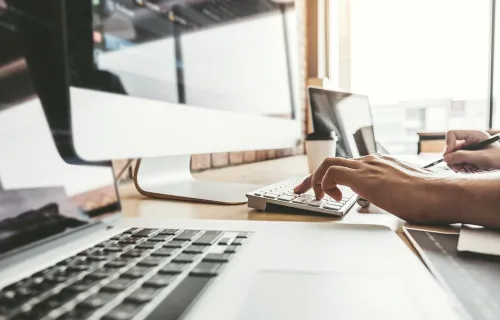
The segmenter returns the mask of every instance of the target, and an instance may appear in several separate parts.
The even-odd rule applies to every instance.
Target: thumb
[[[465,163],[470,163],[482,168],[485,164],[486,160],[483,153],[479,151],[475,151],[459,150],[446,155],[443,160],[449,165]]]

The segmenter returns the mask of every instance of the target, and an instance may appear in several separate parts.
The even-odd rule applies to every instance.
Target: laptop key
[[[129,264],[134,259],[117,258],[109,262],[104,266],[107,268],[121,268]]]
[[[147,287],[143,287],[138,289],[133,292],[127,297],[125,299],[127,302],[136,303],[142,304],[148,302],[153,299],[158,292],[159,291],[157,288]]]
[[[225,238],[221,239],[218,243],[220,245],[229,245],[231,243],[232,239],[230,238]]]
[[[102,318],[102,319],[109,320],[128,320],[133,318],[136,313],[140,310],[142,306],[132,303],[122,303],[113,309]],[[166,316],[168,314],[168,310],[167,313],[160,319],[167,319]]]
[[[211,253],[210,253],[203,258],[203,261],[210,262],[219,262],[223,263],[224,262],[228,262],[232,256],[232,254]]]
[[[193,242],[193,244],[202,245],[212,245],[222,234],[222,232],[218,231],[206,231],[206,232]]]
[[[189,241],[185,241],[173,240],[169,242],[168,242],[163,246],[166,248],[181,248],[189,244]]]
[[[174,229],[164,229],[159,232],[160,235],[176,235],[179,231],[180,230]]]
[[[209,282],[211,278],[205,277],[200,277],[188,276],[155,308],[153,312],[146,317],[146,320],[172,320],[179,319],[185,311]],[[115,319],[106,319],[109,320],[117,320]]]
[[[102,287],[101,291],[110,292],[120,292],[125,290],[129,288],[135,281],[134,279],[128,278],[119,278],[117,279],[112,281],[103,287]]]
[[[138,257],[142,256],[145,252],[145,250],[133,249],[126,252],[121,255],[123,257]]]
[[[198,254],[202,253],[206,250],[208,246],[196,245],[192,245],[182,251],[185,253],[191,253]]]
[[[175,248],[160,248],[157,250],[152,252],[151,255],[152,256],[160,256],[167,257],[172,255],[177,249]]]
[[[225,253],[236,253],[236,252],[238,248],[238,246],[234,245],[230,245],[232,246],[228,246],[225,250]]]
[[[174,263],[169,263],[163,268],[159,270],[159,273],[164,274],[179,274],[183,272],[186,268],[188,264]]]
[[[200,262],[190,273],[190,275],[195,276],[213,277],[217,275],[222,265],[221,263],[204,262]]]
[[[151,249],[155,248],[157,244],[155,243],[145,242],[143,243],[142,243],[136,246],[136,248],[143,249]]]
[[[92,279],[104,279],[108,277],[117,271],[116,269],[112,268],[102,268],[98,269],[86,276]]]
[[[98,280],[91,278],[93,277],[86,277],[70,285],[67,289],[74,292],[82,292],[86,291],[92,287],[97,281]]]
[[[143,286],[148,287],[159,288],[164,287],[170,284],[175,278],[174,276],[170,275],[165,275],[157,274],[152,277],[145,282],[144,282]]]
[[[196,237],[200,232],[199,230],[186,230],[174,238],[175,240],[179,240],[190,241]]]
[[[244,238],[244,239],[248,238],[251,234],[251,232],[239,232],[237,236],[237,238]]]
[[[145,228],[141,230],[140,231],[135,233],[134,236],[135,237],[149,237],[154,234],[158,232],[159,230],[160,229],[155,229]]]
[[[148,239],[148,241],[158,242],[162,242],[166,241],[171,238],[171,235],[163,235],[159,234],[161,235],[156,235],[153,237]]]
[[[145,258],[137,263],[140,266],[156,267],[157,266],[165,261],[166,257],[156,256],[149,256]]]
[[[121,277],[128,278],[140,278],[144,276],[145,274],[151,270],[151,268],[142,266],[134,266],[122,274]]]
[[[232,243],[232,246],[238,246],[242,245],[245,240],[244,238],[239,238],[235,239]]]
[[[111,300],[115,295],[105,292],[98,292],[81,302],[81,306],[90,308],[91,309],[96,309],[101,307]]]
[[[172,260],[175,262],[181,262],[190,263],[194,261],[198,255],[197,254],[181,253]]]

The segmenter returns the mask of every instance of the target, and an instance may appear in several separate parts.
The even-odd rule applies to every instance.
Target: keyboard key
[[[113,246],[105,248],[105,252],[121,252],[125,249],[123,247],[117,246]]]
[[[218,275],[218,273],[222,265],[221,263],[204,262],[200,262],[190,273],[190,275],[202,276],[207,277],[212,277]]]
[[[246,238],[250,237],[251,233],[252,232],[239,232],[237,236],[237,238]]]
[[[117,242],[112,240],[109,240],[102,242],[94,246],[97,247],[101,247],[103,248],[111,246],[117,243]]]
[[[133,249],[122,254],[122,257],[139,257],[143,255],[146,251],[145,250]]]
[[[138,262],[138,265],[142,266],[155,267],[164,262],[166,258],[167,257],[157,256],[149,256]]]
[[[222,232],[218,231],[207,231],[192,243],[200,245],[212,245],[222,234]]]
[[[160,235],[176,235],[179,231],[180,230],[174,229],[164,229],[159,232]]]
[[[85,319],[89,317],[89,316],[95,311],[88,308],[89,307],[85,307],[78,305],[76,307],[69,311],[58,317],[57,320],[76,320]]]
[[[141,230],[140,231],[135,233],[134,236],[135,237],[149,237],[154,234],[158,232],[159,230],[160,229],[155,229],[145,228]]]
[[[148,287],[159,288],[164,287],[170,284],[175,278],[174,276],[170,275],[163,275],[157,274],[152,277],[143,284],[143,286]]]
[[[159,273],[164,274],[179,274],[183,272],[186,268],[188,264],[172,263],[170,263],[160,270],[159,269]]]
[[[238,248],[238,246],[234,245],[230,245],[232,246],[228,246],[225,250],[225,253],[236,253],[236,252]]]
[[[136,290],[126,298],[125,299],[127,302],[136,303],[142,304],[148,302],[154,298],[158,292],[158,288],[147,287],[143,287]]]
[[[105,267],[110,268],[121,268],[127,265],[132,261],[135,259],[118,258],[108,262],[105,266]]]
[[[289,195],[285,194],[285,195],[280,196],[279,195],[278,200],[287,201],[291,201],[295,199],[296,197]]]
[[[173,240],[169,242],[168,242],[163,246],[166,248],[181,248],[189,244],[189,241],[183,241]]]
[[[134,279],[128,278],[119,278],[117,279],[112,281],[100,289],[103,291],[110,292],[120,292],[125,290],[129,288],[135,281]]]
[[[130,229],[129,229],[123,232],[125,234],[133,234],[141,230],[143,228],[132,228]]]
[[[320,207],[326,203],[326,201],[322,200],[313,200],[306,204],[309,206],[316,207]]]
[[[228,262],[232,256],[232,254],[213,253],[208,253],[203,259],[203,261],[210,262],[218,262],[222,263],[224,262]]]
[[[264,197],[272,199],[274,199],[280,196],[280,194],[272,192],[273,193],[268,193],[264,194]]]
[[[99,292],[89,297],[83,301],[81,303],[82,306],[87,307],[91,309],[96,309],[101,307],[104,305],[114,297],[114,295],[110,293],[104,292]]]
[[[231,245],[234,246],[238,246],[242,245],[245,240],[246,239],[240,238],[238,238],[234,240]]]
[[[95,279],[104,279],[108,277],[114,273],[117,272],[117,269],[113,268],[106,268],[102,267],[104,268],[100,268],[87,275],[87,277]]]
[[[151,255],[152,256],[158,256],[167,257],[172,255],[177,249],[175,248],[160,248],[157,250],[152,252]]]
[[[140,278],[144,276],[145,274],[151,270],[151,268],[142,266],[134,266],[122,274],[121,277],[126,278]]]
[[[85,277],[84,279],[77,281],[69,286],[67,289],[76,293],[78,293],[86,291],[92,287],[97,281],[95,278],[89,277]]]
[[[221,239],[218,243],[220,245],[229,245],[232,241],[234,239],[230,238],[225,238]]]
[[[199,230],[186,230],[179,235],[175,237],[175,240],[183,240],[190,241],[196,237],[200,232]]]
[[[211,278],[205,277],[200,277],[188,276],[156,307],[152,313],[147,316],[146,320],[172,320],[179,319],[185,311],[209,282]],[[115,319],[108,319],[111,320],[117,320]]]
[[[341,205],[336,204],[332,204],[328,203],[322,207],[325,209],[334,210],[339,210],[341,207]]]
[[[192,245],[182,251],[185,253],[191,253],[198,254],[202,253],[206,250],[207,246],[197,245]]]
[[[306,197],[302,196],[297,198],[291,201],[295,203],[306,204],[313,199],[310,197]]]
[[[181,253],[172,260],[175,262],[183,262],[190,263],[194,261],[198,255],[197,254]]]
[[[128,320],[133,318],[136,313],[140,310],[141,306],[136,304],[128,303],[124,303],[122,304],[121,304],[116,307],[103,317],[103,319],[108,320]],[[164,317],[162,317],[162,319],[167,319]]]
[[[157,243],[145,242],[143,243],[142,243],[136,246],[136,248],[143,249],[152,249],[156,247]]]
[[[95,262],[107,260],[111,257],[107,255],[92,255],[87,258],[91,261],[97,261]]]
[[[166,241],[171,238],[171,235],[157,235],[149,239],[147,240],[149,241],[158,242],[162,242]]]

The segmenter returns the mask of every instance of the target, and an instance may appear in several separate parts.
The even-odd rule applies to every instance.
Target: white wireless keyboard
[[[326,195],[322,200],[316,200],[312,189],[303,194],[295,194],[293,188],[303,181],[303,179],[289,179],[257,190],[246,194],[248,201],[248,206],[255,209],[265,211],[269,204],[283,206],[336,216],[343,216],[356,201],[357,196],[349,187],[339,186],[343,196],[342,200],[338,202],[332,198]]]

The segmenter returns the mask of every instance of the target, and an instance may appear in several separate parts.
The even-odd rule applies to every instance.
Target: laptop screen
[[[350,93],[333,91],[310,87],[308,91],[313,125],[314,129],[314,133],[319,135],[324,134],[328,135],[331,131],[335,132],[339,140],[337,144],[337,156],[349,158],[362,156],[374,153],[376,152],[376,145],[372,123],[371,110],[368,97]]]
[[[40,1],[0,0],[0,189],[0,256],[11,253],[19,249],[76,229],[115,213],[120,210],[111,163],[87,163],[78,159],[69,145],[70,128],[65,93],[64,70],[62,64],[62,55],[58,49],[60,37],[58,1]]]

